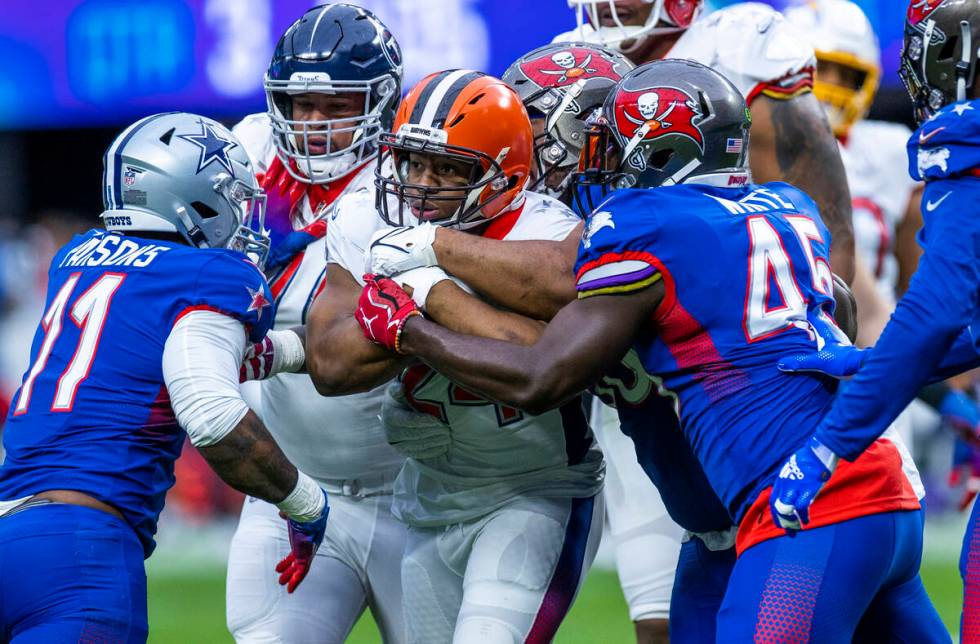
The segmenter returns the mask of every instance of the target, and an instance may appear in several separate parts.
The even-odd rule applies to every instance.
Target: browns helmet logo
[[[550,55],[544,55],[538,58],[521,63],[520,68],[527,77],[542,88],[555,88],[570,85],[581,79],[600,77],[617,81],[622,78],[614,69],[614,63],[598,52],[581,48],[571,47]]]
[[[704,137],[698,125],[704,117],[697,102],[685,92],[675,88],[658,87],[635,91],[620,91],[615,102],[615,116],[617,130],[629,141],[641,127],[647,126],[646,140],[673,134],[685,136],[695,141],[703,151],[704,145]]]
[[[913,0],[910,5],[907,17],[909,24],[916,25],[925,19],[945,2],[945,0]]]

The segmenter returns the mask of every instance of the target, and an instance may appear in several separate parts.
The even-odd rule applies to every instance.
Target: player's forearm
[[[532,346],[540,337],[544,328],[544,323],[520,315],[497,309],[467,293],[450,280],[445,280],[433,286],[426,300],[426,313],[434,320],[448,329],[464,335],[471,335]]]
[[[369,390],[389,381],[408,365],[408,361],[366,340],[353,315],[333,322],[328,329],[317,330],[307,325],[307,350],[306,365],[312,381],[320,394],[326,396],[348,395]]]
[[[563,242],[545,241],[496,241],[449,229],[438,229],[433,247],[440,266],[460,279],[479,293],[513,311],[540,320],[549,320],[566,304],[575,298],[575,287],[573,269],[581,227],[577,227]]]
[[[752,130],[751,147],[752,170],[755,182],[783,181],[798,187],[812,197],[819,207],[822,219],[832,235],[831,258],[832,271],[850,284],[854,276],[854,244],[851,200],[846,176],[838,146],[817,99],[810,93],[788,100],[776,100],[763,96],[756,99],[752,106],[754,125]]]
[[[938,214],[927,236],[929,247],[911,284],[866,362],[852,381],[839,394],[831,410],[818,429],[817,438],[842,458],[854,459],[886,429],[932,377],[948,352],[975,316],[977,291],[980,286],[980,229],[971,211],[960,204],[950,204],[946,211]]]
[[[559,406],[585,388],[562,376],[567,373],[554,364],[555,356],[531,347],[460,334],[417,316],[407,322],[401,335],[401,348],[405,353],[416,356],[451,380],[496,402],[536,414]]]
[[[868,347],[874,344],[886,325],[893,308],[893,303],[887,302],[877,290],[872,275],[860,257],[856,257],[855,276],[852,285],[852,291],[857,302],[858,332],[856,344],[861,347]]]
[[[296,468],[290,463],[255,413],[250,410],[232,432],[216,443],[198,449],[218,476],[226,483],[242,493],[273,503],[280,503],[296,486],[298,475]]]

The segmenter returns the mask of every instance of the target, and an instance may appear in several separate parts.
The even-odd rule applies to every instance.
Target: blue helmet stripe
[[[108,209],[119,209],[123,206],[121,180],[122,152],[126,145],[143,126],[158,118],[176,112],[167,112],[149,116],[142,119],[133,124],[118,137],[106,152],[104,163],[106,175],[105,180],[106,197],[108,200]]]

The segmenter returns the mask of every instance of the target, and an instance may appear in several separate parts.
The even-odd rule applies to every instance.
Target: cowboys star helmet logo
[[[704,137],[698,125],[704,117],[699,106],[692,96],[679,89],[667,87],[658,87],[635,91],[623,91],[616,97],[615,106],[616,126],[623,137],[630,140],[640,128],[646,126],[648,130],[643,139],[647,140],[669,135],[677,135],[686,136],[696,142],[703,151],[704,147]]]
[[[920,23],[943,4],[946,0],[915,0],[909,7],[907,18],[909,23],[913,25]]]
[[[227,153],[239,145],[234,142],[221,137],[210,124],[200,121],[202,131],[198,134],[182,134],[177,136],[195,145],[201,150],[196,173],[199,173],[212,162],[216,161],[227,170],[230,174],[234,175],[234,171]]]
[[[617,81],[622,78],[614,69],[614,62],[608,59],[600,53],[576,47],[572,47],[550,55],[546,54],[538,58],[521,63],[520,68],[527,77],[542,88],[551,88],[567,86],[581,79],[600,77]]]

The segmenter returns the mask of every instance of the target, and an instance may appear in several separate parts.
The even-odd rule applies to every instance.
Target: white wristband
[[[320,518],[324,510],[326,497],[320,487],[313,479],[301,472],[298,472],[298,479],[295,487],[291,493],[275,506],[290,518],[298,522],[309,522]]]
[[[295,373],[305,365],[305,348],[299,336],[293,330],[277,331],[273,330],[268,332],[267,336],[273,344],[273,357],[272,374],[285,373]]]

